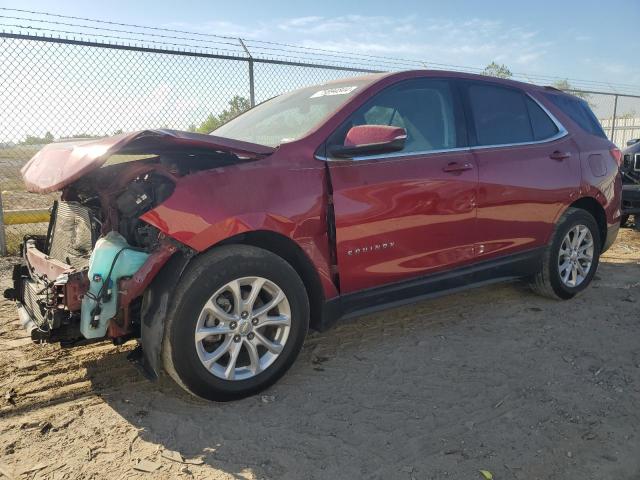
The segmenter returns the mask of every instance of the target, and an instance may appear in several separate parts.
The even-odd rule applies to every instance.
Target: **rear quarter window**
[[[607,138],[599,122],[587,103],[582,99],[564,94],[546,94],[546,97],[557,107],[577,124],[580,128],[586,132],[606,139]]]
[[[526,101],[533,132],[534,140],[538,141],[548,139],[559,133],[559,129],[543,109],[533,100],[527,96]]]

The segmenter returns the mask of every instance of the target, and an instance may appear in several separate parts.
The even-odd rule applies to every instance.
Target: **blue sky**
[[[279,42],[344,52],[423,61],[435,68],[434,63],[481,69],[493,60],[507,65],[520,79],[550,85],[555,79],[535,77],[542,75],[566,78],[576,87],[636,94],[640,89],[640,0],[612,0],[604,4],[592,1],[566,3],[542,0],[534,3],[471,1],[407,2],[369,1],[360,3],[334,0],[314,2],[225,1],[183,0],[179,3],[144,0],[86,1],[0,0],[0,7],[47,12],[54,14],[258,40],[247,43],[258,57],[265,42]],[[0,121],[0,142],[18,141],[28,135],[41,135],[50,130],[57,138],[83,133],[105,135],[120,130],[164,127],[183,129],[200,124],[210,113],[220,113],[234,95],[249,97],[248,69],[244,62],[70,46],[54,42],[32,42],[14,39],[4,41],[0,50],[0,103],[8,123]],[[257,63],[255,67],[255,94],[257,102],[296,88],[358,73]],[[92,23],[63,18],[0,10],[0,23],[67,30],[75,27],[18,20],[28,17],[73,24]],[[212,48],[233,48],[236,55],[244,55],[237,41],[146,30],[143,42],[163,41],[171,35],[186,38],[186,45],[201,42],[196,48],[210,48],[211,41],[233,43]],[[609,118],[613,112],[613,96],[591,95],[590,101],[598,118]],[[620,98],[618,114],[640,113],[640,99]],[[123,39],[125,35],[111,30],[137,30],[132,27],[102,24],[100,33]],[[402,65],[365,64],[369,68],[408,68]],[[43,30],[17,29],[0,25],[0,29],[43,34]],[[351,58],[342,64],[360,68],[364,60]],[[335,60],[331,57],[313,59],[323,64]],[[289,59],[292,52],[271,51]],[[86,29],[80,35],[97,34],[96,30]],[[612,82],[615,87],[589,82]],[[139,41],[132,32],[132,42]]]
[[[237,36],[353,52],[399,57],[480,68],[493,60],[507,64],[511,71],[640,85],[640,63],[637,58],[640,47],[640,0],[585,1],[568,2],[543,0],[534,2],[498,1],[406,1],[402,2],[326,0],[320,2],[220,1],[184,0],[178,3],[145,0],[97,2],[70,0],[55,3],[43,0],[20,1],[0,0],[0,6],[48,11],[55,13]]]

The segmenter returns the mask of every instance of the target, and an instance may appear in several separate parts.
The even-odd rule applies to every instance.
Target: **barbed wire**
[[[141,45],[148,44],[170,45],[171,46],[197,49],[201,47],[196,45],[182,44],[167,42],[159,42],[152,40],[143,40],[135,38],[124,37],[101,34],[93,34],[93,36],[101,38],[112,39],[122,41],[132,41],[137,42]],[[40,32],[48,32],[58,34],[75,35],[79,35],[79,32],[55,29],[51,29],[44,27],[38,27],[0,23],[0,26],[5,27],[17,28],[27,30],[36,30]],[[246,57],[241,52],[234,50],[216,48],[215,52],[227,52],[234,53],[239,59],[243,59]]]
[[[74,27],[88,29],[121,33],[138,35],[142,35],[161,38],[184,40],[194,40],[188,37],[184,37],[165,35],[153,33],[141,32],[135,32],[127,30],[109,28],[107,27],[97,27],[90,25],[82,25],[66,22],[59,22],[55,21],[11,16],[0,15],[0,18],[4,18],[12,20],[20,20],[37,22],[42,23],[46,23],[52,25],[58,25]],[[237,39],[232,39],[236,42],[208,40],[196,40],[202,42],[226,45],[230,45],[238,47]]]
[[[237,37],[212,33],[207,33],[113,21],[18,8],[0,7],[0,11],[18,13],[22,16],[0,14],[0,18],[48,25],[48,27],[25,24],[15,25],[0,23],[0,26],[44,32],[54,35],[77,35],[83,38],[103,38],[119,42],[133,41],[143,44],[161,45],[176,48],[227,52],[242,58],[246,57],[246,52],[242,48]],[[396,57],[348,52],[266,40],[242,38],[247,46],[266,58],[292,59],[310,63],[317,62],[328,62],[341,66],[352,65],[368,69],[396,69],[427,68],[475,73],[483,73],[482,68]],[[620,93],[626,90],[640,91],[638,85],[614,82],[581,79],[565,76],[546,75],[523,72],[513,72],[513,78],[527,81],[532,83],[551,84],[567,80],[574,88],[593,89],[608,89],[615,93]],[[53,25],[91,31],[80,31],[49,27]],[[123,34],[128,36],[107,35],[103,32]],[[51,20],[51,18],[70,20],[75,22]],[[84,25],[76,22],[88,22],[95,25]],[[112,28],[103,25],[117,26],[125,28]],[[37,15],[46,18],[29,18]]]
[[[238,37],[228,36],[210,33],[206,33],[182,30],[166,28],[167,27],[155,27],[102,20],[83,17],[72,16],[39,11],[1,7],[0,10],[26,13],[51,17],[63,18],[112,25],[123,26],[142,29],[178,33],[204,37],[228,39],[238,40]],[[283,46],[293,48],[298,48],[311,51],[318,51],[332,53],[343,53],[336,50],[331,50],[290,44],[286,43],[243,38],[243,40],[250,42],[257,43]],[[380,59],[396,61],[397,60],[402,60],[409,63],[423,64],[424,62],[413,60],[366,54],[358,54],[359,56]]]
[[[133,35],[141,35],[165,39],[194,41],[236,47],[238,52],[245,56],[245,53],[237,39],[235,42],[226,42],[211,40],[203,40],[177,36],[142,32],[136,32],[125,30],[90,26],[71,23],[2,15],[0,15],[1,18],[13,20],[33,21],[50,25],[57,25],[68,26],[83,29],[88,29],[128,34]],[[87,33],[85,32],[73,31],[43,27],[37,27],[29,25],[22,25],[0,23],[0,26],[4,26],[24,29],[43,30],[60,33],[82,35]],[[363,61],[362,57],[345,54],[340,54],[335,52],[332,54],[318,54],[323,57],[332,57],[338,59],[333,61],[340,61],[344,63],[348,59]],[[290,59],[291,50],[283,48],[252,46],[253,49],[266,50],[266,55],[275,51],[281,51],[287,53]],[[210,48],[209,46],[177,43],[173,42],[164,41],[162,42],[152,42],[175,46],[181,46],[193,48]],[[367,63],[368,66],[379,65],[390,65],[408,67],[406,62],[390,61],[380,61],[374,64]],[[88,33],[92,36],[128,40],[133,40],[129,37],[120,37],[108,36],[104,34],[92,33]],[[134,39],[142,43],[151,41],[144,38]],[[418,65],[424,65],[419,62],[414,62]],[[220,47],[215,46],[216,50],[220,50]],[[223,51],[232,51],[228,49]]]

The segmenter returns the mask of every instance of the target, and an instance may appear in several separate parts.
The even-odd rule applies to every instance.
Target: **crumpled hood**
[[[185,152],[220,151],[232,153],[242,157],[254,159],[269,155],[276,150],[271,147],[204,134],[165,129],[161,130],[146,130],[127,133],[105,138],[54,143],[45,146],[20,170],[27,190],[32,192],[45,193],[60,190],[90,172],[99,168],[114,154],[162,154],[177,150]]]

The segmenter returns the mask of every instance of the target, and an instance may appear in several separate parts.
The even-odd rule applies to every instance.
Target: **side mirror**
[[[330,154],[335,157],[342,158],[350,158],[361,155],[371,155],[399,151],[404,148],[407,135],[405,128],[382,125],[362,125],[352,127],[348,132],[342,146],[335,146],[330,149]]]
[[[639,142],[640,142],[640,140],[639,138],[636,138],[628,140],[626,144],[627,146],[631,146]]]

